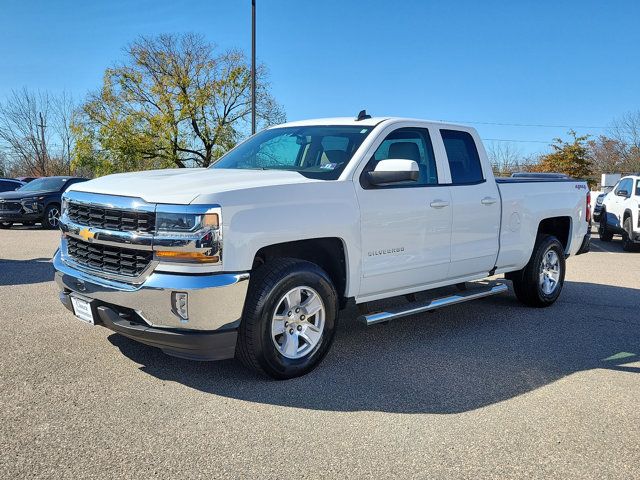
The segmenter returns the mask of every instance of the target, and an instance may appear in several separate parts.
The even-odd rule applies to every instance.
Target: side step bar
[[[444,297],[431,299],[421,302],[415,302],[398,308],[394,308],[384,311],[359,316],[358,320],[366,324],[367,326],[388,321],[407,316],[421,313],[460,303],[498,294],[508,291],[508,286],[503,283],[497,283],[477,284],[471,283],[468,285],[480,285],[478,288],[474,288]]]

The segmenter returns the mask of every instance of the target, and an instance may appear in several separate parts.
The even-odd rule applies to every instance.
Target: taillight
[[[587,191],[586,200],[586,219],[587,223],[590,223],[591,219],[591,196],[590,191]]]

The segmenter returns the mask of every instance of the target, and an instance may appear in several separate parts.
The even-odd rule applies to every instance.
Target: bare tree
[[[493,141],[488,144],[487,150],[487,154],[493,170],[496,176],[509,176],[515,172],[531,170],[538,160],[534,157],[525,155],[519,149],[509,142]]]
[[[62,92],[59,96],[53,98],[52,102],[53,112],[53,129],[60,144],[57,150],[58,154],[58,167],[59,173],[70,175],[72,172],[71,164],[72,160],[72,154],[75,142],[75,136],[71,128],[72,120],[76,107],[72,96],[66,92]]]
[[[0,104],[0,141],[3,145],[6,154],[24,173],[43,176],[49,174],[49,161],[47,145],[50,140],[50,135],[46,128],[50,117],[51,105],[48,93],[33,93],[25,89],[17,91],[13,91],[4,103]]]
[[[618,167],[621,173],[628,173],[640,171],[640,110],[629,112],[614,121],[609,133],[611,138],[617,142],[618,146],[620,159]]]

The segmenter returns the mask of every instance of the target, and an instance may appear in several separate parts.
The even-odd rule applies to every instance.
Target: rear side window
[[[481,164],[475,142],[470,134],[466,132],[453,130],[440,130],[447,156],[453,184],[468,184],[479,183],[484,181]]]
[[[636,196],[640,196],[640,181],[639,179],[636,183],[636,193],[635,191]]]

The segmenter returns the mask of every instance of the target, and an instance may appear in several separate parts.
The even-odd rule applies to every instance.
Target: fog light
[[[172,309],[173,313],[180,317],[182,322],[188,322],[188,294],[184,292],[172,292]]]

